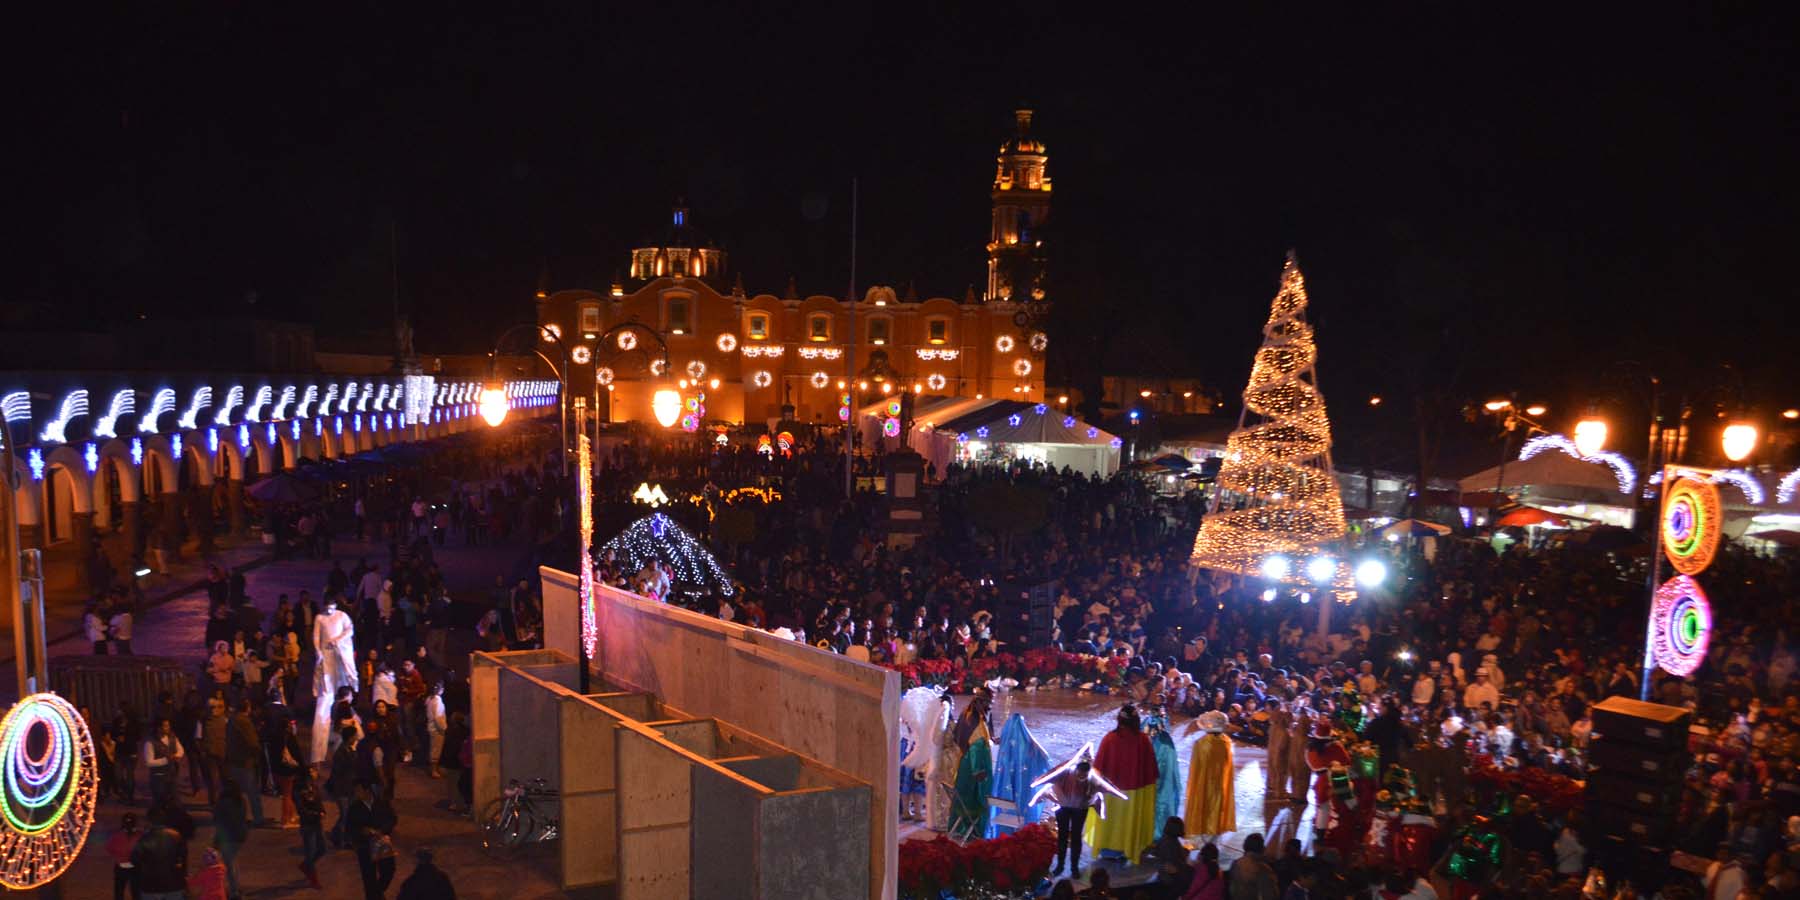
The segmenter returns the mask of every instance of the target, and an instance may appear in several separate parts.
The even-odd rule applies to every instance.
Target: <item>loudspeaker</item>
[[[1691,714],[1683,709],[1613,696],[1592,707],[1594,733],[1589,755],[1591,769],[1585,790],[1589,842],[1602,838],[1623,839],[1636,847],[1663,846],[1673,837],[1673,825],[1682,795],[1683,776],[1689,764],[1687,737]]]
[[[1648,747],[1621,741],[1609,736],[1592,741],[1590,748],[1589,759],[1595,769],[1636,779],[1658,780],[1663,779],[1679,779],[1688,767],[1690,756],[1684,748],[1675,750]]]
[[[1673,751],[1685,749],[1692,715],[1685,709],[1614,696],[1606,699],[1590,708],[1595,736],[1604,735],[1607,740],[1634,744],[1650,748],[1664,748]]]
[[[1673,814],[1678,807],[1683,786],[1680,778],[1661,781],[1646,781],[1623,777],[1602,771],[1591,772],[1586,788],[1586,797],[1591,801],[1598,801],[1627,810],[1656,815]]]

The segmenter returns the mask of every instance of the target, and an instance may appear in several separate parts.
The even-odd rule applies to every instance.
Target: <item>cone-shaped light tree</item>
[[[1243,408],[1237,429],[1229,436],[1213,502],[1199,532],[1192,556],[1195,565],[1293,584],[1331,585],[1342,595],[1354,588],[1351,567],[1331,550],[1346,533],[1344,510],[1332,468],[1330,424],[1314,371],[1317,352],[1312,330],[1305,321],[1307,296],[1301,271],[1290,251],[1243,397]]]

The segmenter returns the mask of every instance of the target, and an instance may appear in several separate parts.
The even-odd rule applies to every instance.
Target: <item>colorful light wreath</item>
[[[1652,619],[1653,655],[1658,666],[1675,676],[1687,676],[1697,670],[1704,661],[1708,649],[1712,627],[1712,615],[1709,601],[1696,581],[1687,575],[1677,575],[1659,587],[1654,596]]]
[[[1010,335],[1001,335],[996,338],[995,344],[996,350],[1002,353],[1010,353],[1015,347],[1015,339]]]
[[[616,338],[616,344],[621,351],[630,351],[636,348],[638,340],[634,332],[628,331],[623,331],[618,334]]]
[[[0,815],[5,821],[0,833],[0,883],[12,890],[27,890],[46,883],[60,875],[75,860],[85,843],[94,819],[98,779],[97,757],[88,727],[74,707],[56,694],[40,693],[23,697],[0,721]]]
[[[757,388],[765,388],[771,385],[773,380],[772,374],[765,370],[758,370],[752,376],[752,384]]]
[[[897,399],[892,399],[886,405],[887,416],[894,417],[900,415],[902,406],[901,401]]]
[[[738,346],[738,341],[735,335],[728,332],[719,335],[716,341],[716,345],[721,352],[730,353],[736,350]]]
[[[1676,570],[1684,575],[1695,575],[1706,569],[1714,559],[1720,540],[1722,523],[1721,502],[1717,487],[1704,480],[1684,476],[1675,479],[1666,489],[1661,519],[1661,540],[1665,554]]]
[[[699,425],[699,420],[697,416],[691,412],[682,416],[680,420],[680,426],[683,431],[690,433],[697,432]]]
[[[830,382],[830,377],[825,371],[815,371],[810,377],[810,382],[813,387],[818,388],[824,388],[828,386]]]
[[[947,379],[943,374],[934,373],[929,375],[926,380],[927,387],[935,391],[944,389],[947,384]]]
[[[575,364],[580,365],[586,365],[590,363],[592,358],[592,351],[587,345],[578,345],[571,350],[571,357]]]
[[[882,429],[884,436],[892,438],[899,436],[901,429],[899,419],[890,417],[883,421]]]
[[[1020,377],[1029,376],[1033,370],[1032,362],[1027,359],[1021,358],[1016,360],[1012,367],[1015,374]]]

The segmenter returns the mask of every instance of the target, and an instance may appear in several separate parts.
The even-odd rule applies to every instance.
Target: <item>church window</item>
[[[689,313],[689,299],[684,297],[673,297],[668,299],[666,309],[667,329],[671,334],[680,335],[687,333],[691,328]]]
[[[929,343],[936,345],[947,343],[948,321],[943,318],[934,318],[927,321],[927,334]]]
[[[869,319],[868,332],[870,343],[878,346],[887,344],[890,338],[891,320],[886,317],[877,317]]]
[[[809,336],[812,341],[826,341],[831,339],[831,316],[823,314],[817,314],[809,318]]]
[[[768,338],[768,317],[764,315],[750,315],[748,333],[751,338],[757,340],[762,340]]]
[[[600,310],[597,304],[584,304],[580,309],[581,330],[586,333],[597,333],[600,329]]]

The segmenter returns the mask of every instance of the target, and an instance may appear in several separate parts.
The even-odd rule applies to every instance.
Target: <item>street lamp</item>
[[[1736,421],[1726,427],[1722,434],[1722,448],[1725,455],[1731,462],[1740,462],[1749,456],[1758,442],[1759,434],[1756,425],[1741,421]]]
[[[1583,456],[1592,456],[1603,449],[1608,433],[1608,427],[1605,421],[1590,415],[1577,422],[1574,431],[1574,442],[1577,449]]]
[[[484,386],[479,402],[479,413],[490,427],[499,427],[506,419],[509,409],[509,403],[502,383],[490,382]]]
[[[652,399],[652,410],[657,422],[665,428],[673,426],[679,418],[682,405],[681,395],[665,379],[655,392]]]

